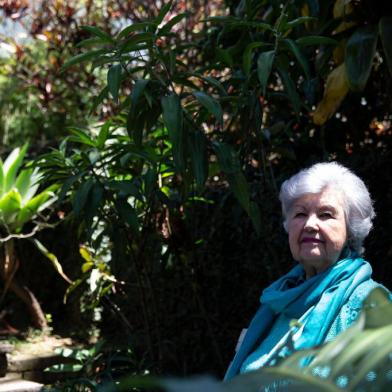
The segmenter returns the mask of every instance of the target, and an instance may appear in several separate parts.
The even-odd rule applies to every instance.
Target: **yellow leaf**
[[[333,10],[333,15],[335,19],[342,18],[343,20],[334,31],[334,34],[336,34],[346,30],[353,26],[357,24],[356,22],[352,21],[348,22],[343,19],[348,15],[352,13],[353,9],[353,7],[351,3],[351,0],[336,0]]]
[[[339,45],[334,48],[333,53],[333,58],[336,65],[337,65],[341,64],[344,60],[345,55],[345,51],[347,42],[347,39],[343,39],[339,41]]]
[[[333,10],[333,15],[335,19],[339,18],[343,18],[345,16],[349,14],[353,11],[353,7],[351,3],[351,0],[336,0]]]
[[[93,259],[90,253],[86,247],[82,245],[81,245],[79,249],[80,254],[83,259],[88,262],[93,262]]]
[[[349,89],[349,86],[346,74],[345,63],[342,63],[330,73],[327,79],[326,84],[324,91],[324,95],[322,101],[318,105],[316,109],[313,113],[313,122],[317,125],[321,125],[325,123],[336,111],[345,97]]]

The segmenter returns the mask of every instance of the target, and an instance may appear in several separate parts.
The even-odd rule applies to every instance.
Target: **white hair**
[[[373,205],[368,189],[362,180],[347,168],[336,162],[326,162],[324,163],[318,163],[306,169],[302,170],[283,183],[281,187],[279,198],[282,204],[282,209],[284,220],[284,226],[287,232],[287,216],[295,200],[306,194],[317,194],[327,188],[333,188],[340,192],[343,196],[343,207],[345,215],[348,237],[348,244],[351,249],[356,250],[359,254],[363,253],[363,242],[373,226],[372,221],[375,216]]]

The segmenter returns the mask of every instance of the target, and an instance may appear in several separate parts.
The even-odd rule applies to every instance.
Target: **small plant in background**
[[[1,235],[0,242],[3,246],[3,256],[0,262],[0,274],[4,284],[4,288],[0,298],[1,303],[8,290],[13,291],[26,305],[31,315],[33,326],[39,329],[45,329],[48,325],[47,320],[36,297],[26,286],[22,286],[17,283],[15,276],[20,264],[15,245],[15,240],[26,239],[31,240],[38,250],[48,258],[61,276],[70,284],[70,279],[65,275],[55,255],[49,252],[46,248],[35,236],[36,232],[51,226],[47,223],[48,217],[42,214],[57,200],[55,193],[57,186],[51,186],[38,193],[41,177],[38,169],[30,166],[23,167],[23,162],[29,145],[25,144],[22,148],[16,148],[9,154],[4,163],[0,160],[0,227]],[[27,226],[29,231],[23,232]]]
[[[53,365],[45,370],[47,372],[64,374],[68,375],[68,381],[43,389],[46,391],[80,391],[86,392],[97,391],[110,385],[114,385],[118,384],[119,380],[127,376],[148,374],[147,370],[143,368],[143,364],[136,360],[134,352],[129,348],[124,348],[111,347],[110,343],[100,340],[93,346],[89,348],[60,348],[56,350],[58,354],[67,359],[69,363]]]

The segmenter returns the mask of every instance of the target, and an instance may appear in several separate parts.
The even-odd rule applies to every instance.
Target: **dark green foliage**
[[[235,1],[226,2],[230,12],[209,2],[217,15],[210,17],[209,9],[196,1],[191,13],[179,8],[179,2],[166,2],[160,11],[154,7],[141,7],[148,15],[134,19],[135,23],[110,33],[105,24],[86,26],[74,32],[80,37],[75,57],[61,57],[62,73],[55,78],[81,74],[86,81],[66,90],[85,95],[85,103],[76,107],[84,113],[95,112],[101,121],[93,122],[70,113],[74,125],[58,149],[42,156],[39,162],[48,182],[62,184],[60,199],[66,203],[68,220],[78,225],[81,259],[73,258],[83,269],[67,293],[67,301],[72,302],[80,290],[87,290],[90,307],[103,303],[102,333],[114,339],[131,341],[136,353],[154,372],[184,374],[207,371],[221,376],[231,357],[237,336],[255,310],[262,288],[288,270],[292,263],[281,221],[278,192],[281,182],[301,168],[321,160],[338,159],[364,178],[376,200],[377,217],[375,234],[369,240],[369,259],[375,267],[376,277],[389,284],[392,272],[388,258],[392,218],[391,165],[390,53],[388,44],[390,16],[375,5],[357,1],[353,10],[333,16],[334,1],[312,1],[291,2]],[[328,79],[330,73],[344,62],[344,87],[331,97],[327,94],[337,83]],[[369,45],[363,46],[364,32],[370,30]],[[96,288],[90,292],[87,283],[92,276]],[[90,77],[97,74],[93,89],[88,83]],[[350,28],[339,27],[344,22],[353,22]],[[312,114],[321,112],[321,122]]]

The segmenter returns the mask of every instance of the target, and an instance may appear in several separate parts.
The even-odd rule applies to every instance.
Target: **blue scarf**
[[[290,317],[297,319],[309,310],[304,320],[300,320],[303,324],[302,332],[295,344],[296,349],[304,349],[323,343],[332,324],[338,315],[341,308],[359,284],[370,279],[372,271],[370,264],[355,254],[351,254],[350,256],[339,261],[325,271],[310,278],[297,285],[306,273],[301,265],[297,265],[285,275],[273,283],[263,291],[260,299],[261,305],[250,324],[243,341],[227,371],[224,379],[229,380],[237,374],[244,360],[257,347],[255,347],[269,332],[278,314],[283,313]]]

